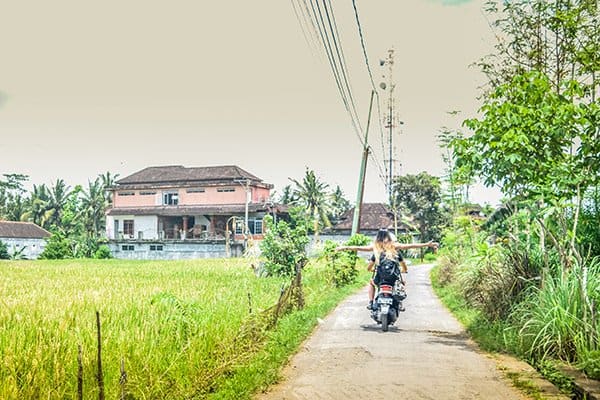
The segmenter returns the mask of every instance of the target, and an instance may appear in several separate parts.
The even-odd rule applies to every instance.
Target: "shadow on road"
[[[426,340],[427,343],[438,344],[454,347],[467,351],[478,351],[478,348],[472,343],[468,341],[468,336],[464,333],[456,333],[434,332],[429,332],[434,336]]]

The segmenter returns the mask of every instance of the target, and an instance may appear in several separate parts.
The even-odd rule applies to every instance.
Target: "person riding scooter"
[[[425,243],[413,243],[407,244],[397,242],[390,232],[386,229],[380,229],[372,245],[366,246],[338,246],[335,251],[360,251],[367,252],[372,251],[373,255],[371,258],[372,264],[371,268],[377,267],[376,272],[370,282],[368,295],[369,299],[368,309],[372,308],[376,285],[380,284],[381,275],[377,269],[381,264],[382,260],[394,260],[400,264],[403,260],[398,250],[422,248],[426,247],[437,248],[438,244],[432,241]]]

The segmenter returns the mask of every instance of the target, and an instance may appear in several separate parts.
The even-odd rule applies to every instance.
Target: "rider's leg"
[[[369,283],[368,294],[369,298],[369,302],[367,308],[370,309],[372,308],[375,292],[375,285],[373,281],[373,279],[371,279]]]

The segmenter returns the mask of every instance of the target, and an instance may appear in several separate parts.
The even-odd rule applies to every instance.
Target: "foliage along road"
[[[325,320],[284,370],[284,381],[265,394],[258,396],[259,400],[304,399],[477,399],[523,399],[522,395],[502,379],[494,361],[481,354],[467,336],[461,325],[455,320],[434,295],[429,279],[430,265],[414,266],[408,275],[408,297],[405,301],[406,310],[386,334],[371,320],[365,307],[367,302],[366,289],[346,300]]]

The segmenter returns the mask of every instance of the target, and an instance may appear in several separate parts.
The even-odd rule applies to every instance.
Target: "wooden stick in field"
[[[103,373],[102,368],[102,359],[101,336],[101,329],[100,316],[98,311],[96,311],[97,338],[97,367],[98,365],[97,378],[99,392],[98,396],[99,400],[105,400],[104,387]]]
[[[125,370],[125,365],[123,357],[121,360],[121,373],[120,377],[121,393],[121,400],[125,400],[127,397],[126,384],[127,386],[127,374]]]
[[[78,358],[77,356],[78,363],[78,367],[77,392],[77,399],[79,400],[83,400],[83,373],[82,352],[82,347],[79,343],[78,348]]]

